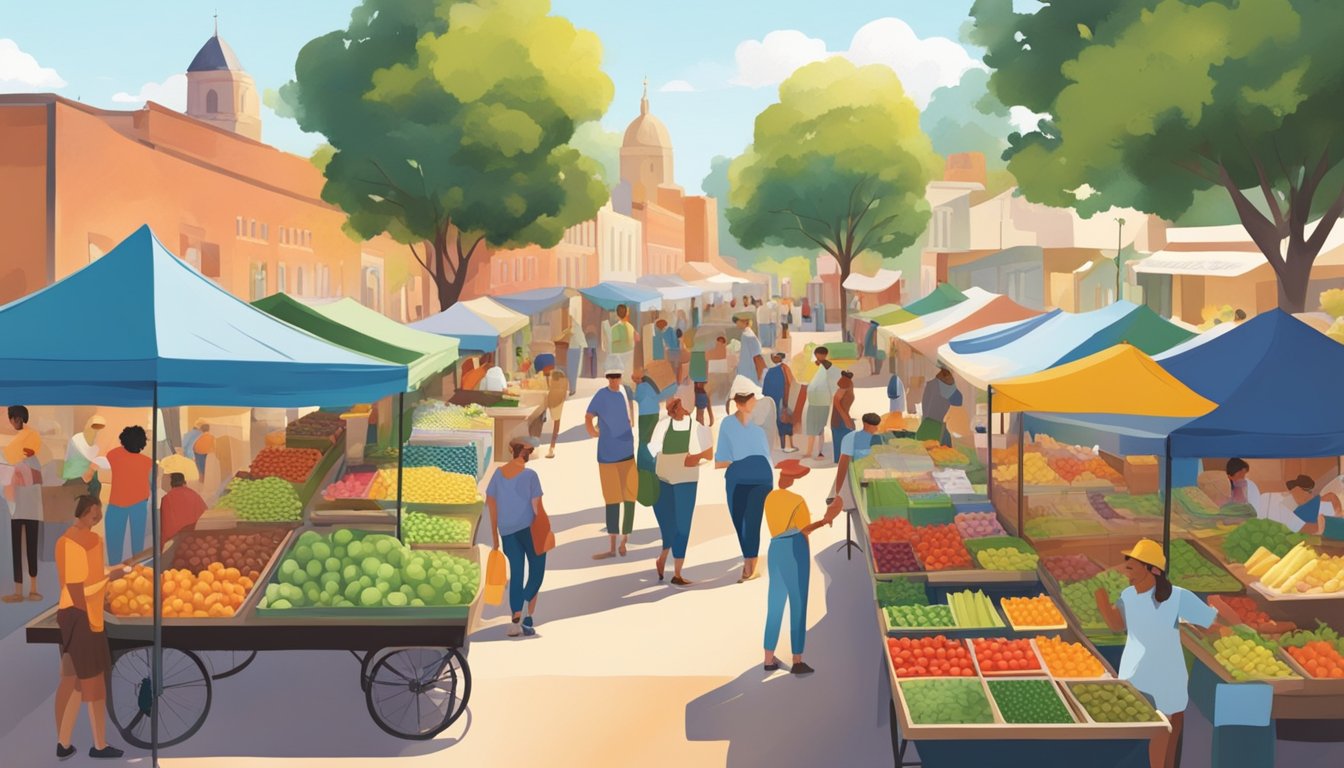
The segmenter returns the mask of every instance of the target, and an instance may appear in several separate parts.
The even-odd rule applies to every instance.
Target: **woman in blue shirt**
[[[1324,516],[1322,512],[1322,501],[1330,502],[1334,509],[1334,516],[1340,516],[1342,511],[1341,499],[1333,492],[1322,495],[1314,493],[1315,483],[1309,476],[1301,475],[1287,482],[1287,488],[1296,506],[1290,524],[1295,530],[1310,534],[1319,534],[1324,528]]]
[[[730,390],[737,411],[721,423],[715,455],[716,468],[725,468],[726,494],[731,516],[744,559],[743,573],[739,583],[757,578],[756,564],[758,556],[765,499],[773,487],[774,477],[768,440],[763,429],[751,421],[751,414],[761,393],[759,387],[744,376],[737,376]]]
[[[1149,757],[1151,768],[1174,768],[1183,722],[1183,713],[1188,704],[1188,676],[1178,625],[1184,621],[1207,629],[1214,621],[1218,613],[1193,593],[1172,585],[1166,575],[1167,560],[1161,545],[1149,539],[1142,539],[1127,553],[1120,570],[1132,585],[1124,590],[1116,604],[1111,604],[1107,591],[1100,587],[1095,594],[1096,605],[1112,632],[1128,632],[1118,676],[1130,682],[1153,703],[1154,707],[1167,716],[1171,724],[1171,732],[1150,740]]]
[[[526,465],[537,445],[531,438],[515,438],[510,444],[511,460],[496,470],[487,487],[486,501],[490,516],[494,550],[502,547],[509,564],[509,600],[513,620],[507,636],[535,635],[534,618],[539,590],[545,573],[546,555],[537,553],[532,537],[531,526],[538,513],[543,511],[541,486],[538,475]],[[527,605],[527,616],[523,615],[523,605]]]

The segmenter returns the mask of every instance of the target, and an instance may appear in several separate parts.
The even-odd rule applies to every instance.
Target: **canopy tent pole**
[[[399,541],[402,535],[402,499],[403,495],[404,443],[403,433],[404,427],[404,393],[398,393],[397,398],[396,431],[395,435],[397,451],[397,501],[396,514],[395,535]]]
[[[1164,555],[1168,560],[1170,566],[1170,549],[1172,506],[1172,458],[1170,436],[1165,441],[1164,469],[1163,492],[1164,499],[1163,534],[1163,547]]]
[[[1025,538],[1024,527],[1024,512],[1025,508],[1024,489],[1025,421],[1023,412],[1017,412],[1018,423],[1017,470],[1017,521],[1018,525],[1017,536]]]
[[[986,464],[988,468],[987,485],[987,495],[991,500],[992,506],[993,492],[993,441],[992,437],[993,429],[993,384],[987,386],[987,419],[986,424],[987,446],[987,457]]]
[[[153,702],[151,708],[151,767],[158,768],[158,738],[160,719],[160,703],[163,692],[163,640],[161,539],[162,535],[157,497],[159,473],[158,458],[158,387],[156,382],[153,388],[151,418],[151,459],[150,496],[147,503],[150,520],[152,555],[152,569],[153,619],[151,661],[151,675],[153,690]]]

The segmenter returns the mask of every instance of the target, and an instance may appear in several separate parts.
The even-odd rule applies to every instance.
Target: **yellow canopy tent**
[[[1201,416],[1213,410],[1216,404],[1194,392],[1170,374],[1150,357],[1132,345],[1120,344],[1076,361],[1037,373],[991,383],[996,412],[1080,413],[1189,418]]]

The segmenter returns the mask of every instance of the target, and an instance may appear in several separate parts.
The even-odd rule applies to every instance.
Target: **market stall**
[[[488,297],[480,297],[470,300],[460,301],[443,311],[409,325],[411,329],[457,338],[463,351],[495,354],[497,364],[507,373],[517,372],[517,349],[527,347],[529,323],[527,316],[514,311]]]
[[[386,730],[408,738],[427,738],[462,714],[471,682],[462,652],[477,596],[465,586],[480,579],[467,557],[449,564],[462,586],[450,602],[447,588],[416,596],[433,611],[424,611],[399,589],[375,587],[376,595],[342,582],[339,599],[327,588],[337,584],[330,560],[316,561],[317,538],[341,546],[364,534],[336,529],[295,531],[303,512],[293,485],[281,476],[256,481],[245,502],[233,505],[234,521],[214,531],[212,526],[162,542],[157,507],[158,477],[151,477],[150,549],[138,555],[139,566],[108,585],[106,632],[114,654],[107,709],[127,742],[153,749],[180,742],[199,728],[209,710],[211,682],[239,671],[257,650],[345,649],[363,654],[361,679],[373,718]],[[58,405],[83,403],[145,409],[152,425],[159,408],[195,405],[292,407],[370,402],[407,388],[407,366],[386,363],[329,343],[238,301],[168,252],[144,226],[102,258],[54,286],[0,309],[0,328],[25,337],[44,351],[42,359],[6,360],[9,373],[0,388],[6,401]],[[93,345],[67,329],[105,324],[107,295],[123,300],[117,321],[120,331]],[[385,708],[373,691],[390,692],[433,707],[437,717],[408,720]],[[28,642],[59,643],[53,608],[27,625]],[[402,546],[391,535],[372,541],[377,576]],[[264,610],[313,609],[267,618]],[[207,324],[183,324],[185,317],[210,317]]]
[[[562,286],[555,286],[490,297],[499,304],[528,318],[531,331],[531,344],[528,351],[532,357],[541,353],[555,353],[557,344],[563,342],[567,349],[567,339],[563,338],[570,299],[577,292]],[[558,359],[564,359],[563,353]]]

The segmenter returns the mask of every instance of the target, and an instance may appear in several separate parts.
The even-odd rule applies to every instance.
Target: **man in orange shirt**
[[[162,540],[165,545],[180,532],[193,529],[207,508],[206,502],[196,491],[187,486],[184,475],[180,473],[171,473],[169,477],[170,490],[166,493],[160,502],[160,510],[162,530]]]
[[[140,552],[145,548],[145,530],[148,514],[152,460],[142,452],[149,442],[144,427],[131,426],[122,430],[119,436],[120,446],[109,451],[106,457],[111,469],[111,489],[106,512],[106,546],[109,559],[119,562],[123,559],[126,531],[129,523],[132,548],[132,554]]]
[[[92,496],[81,496],[76,504],[74,524],[58,539],[55,553],[60,589],[57,617],[60,639],[61,673],[55,700],[55,713],[58,731],[57,758],[63,760],[75,755],[72,739],[81,696],[87,705],[94,745],[88,755],[94,758],[120,758],[124,751],[108,745],[106,738],[106,676],[111,667],[110,651],[104,628],[104,599],[110,575],[128,573],[131,569],[121,564],[110,572],[106,569],[103,540],[92,530],[103,518],[100,502]]]

